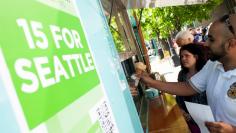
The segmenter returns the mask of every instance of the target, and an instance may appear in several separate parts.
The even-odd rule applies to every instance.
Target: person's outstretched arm
[[[161,91],[171,94],[182,96],[189,96],[197,93],[197,91],[195,91],[193,87],[187,82],[164,82],[156,80],[154,80],[146,74],[142,74],[141,77],[141,81],[145,84],[150,87],[155,88]]]

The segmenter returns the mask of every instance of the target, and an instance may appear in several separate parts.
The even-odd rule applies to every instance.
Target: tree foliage
[[[112,34],[112,35],[116,48],[118,52],[124,52],[126,49],[124,44],[124,40],[123,42],[122,37],[119,31],[118,32],[118,27],[116,21],[115,22],[115,17],[112,17],[110,27],[109,25],[110,29],[110,30]]]
[[[199,21],[199,22],[203,20],[209,19],[211,11],[218,5],[223,1],[221,0],[209,0],[204,4],[191,5],[179,6],[166,7],[158,8],[149,8],[143,9],[142,14],[141,24],[143,31],[145,39],[149,39],[157,37],[162,38],[167,38],[170,34],[170,32],[175,31],[180,31],[183,26],[191,24],[194,21]],[[141,9],[138,9],[138,16],[140,13]]]

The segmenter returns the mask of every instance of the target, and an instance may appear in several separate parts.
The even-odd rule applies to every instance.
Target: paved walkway
[[[151,71],[152,72],[158,72],[165,77],[166,81],[173,82],[177,82],[177,80],[178,74],[181,68],[180,66],[176,67],[174,67],[171,57],[167,57],[161,60],[156,56],[150,56],[149,59],[150,59]]]

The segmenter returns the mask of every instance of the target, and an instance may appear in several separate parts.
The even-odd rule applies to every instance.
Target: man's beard
[[[226,55],[221,55],[211,54],[210,59],[212,61],[218,61],[224,57]]]
[[[219,61],[226,56],[226,52],[224,48],[224,45],[222,45],[222,51],[218,52],[220,53],[214,53],[211,49],[210,51],[210,55],[209,59],[212,61]]]
[[[210,57],[208,58],[212,61],[219,61],[223,59],[226,55],[225,46],[223,42],[221,45],[221,49],[220,47],[221,51],[219,52],[212,52],[214,51],[210,48],[209,47],[210,53]]]

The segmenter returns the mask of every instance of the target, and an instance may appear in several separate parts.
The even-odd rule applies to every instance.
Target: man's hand
[[[233,126],[229,124],[222,122],[205,122],[206,127],[207,127],[210,132],[211,133],[236,133],[236,127]]]
[[[143,73],[140,75],[138,75],[143,83],[148,86],[150,87],[150,84],[155,80],[153,79],[152,79],[148,73]]]

